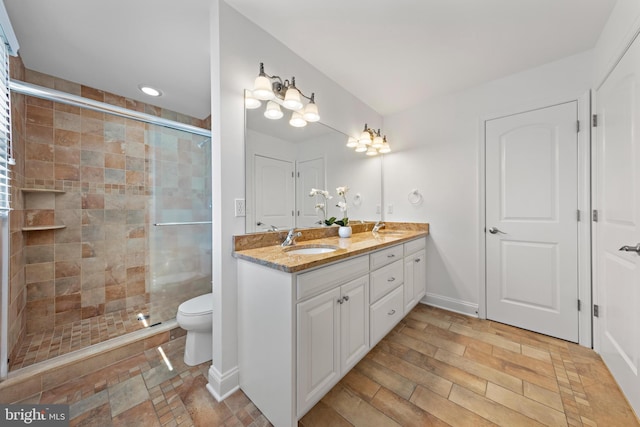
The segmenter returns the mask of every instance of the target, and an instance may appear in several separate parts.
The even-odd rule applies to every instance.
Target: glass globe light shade
[[[260,100],[270,100],[274,98],[275,94],[273,93],[271,81],[265,76],[259,75],[255,80],[254,84],[254,88],[252,92],[254,97]]]
[[[355,149],[356,152],[366,152],[367,150],[367,145],[362,143],[359,143]]]
[[[378,152],[373,146],[369,146],[369,147],[366,152],[366,155],[369,156],[374,156],[378,154]]]
[[[262,104],[261,101],[254,97],[252,93],[246,89],[245,94],[245,108],[248,109],[255,109],[259,108]]]
[[[289,122],[290,125],[296,127],[303,127],[307,125],[306,119],[305,121],[301,113],[297,111],[294,111]]]
[[[371,144],[371,136],[368,131],[363,131],[360,136],[358,141],[360,144],[369,145]]]
[[[391,151],[390,147],[388,143],[385,143],[379,150],[380,153],[385,154],[391,152]]]
[[[381,136],[377,135],[373,140],[372,147],[376,149],[378,149],[383,146],[383,139]]]
[[[308,122],[316,122],[320,120],[320,115],[319,117],[317,105],[313,102],[309,102],[305,107],[303,113],[303,118]]]
[[[283,113],[281,110],[279,105],[273,101],[269,101],[267,104],[264,114],[265,117],[269,119],[275,120],[279,119],[283,117]]]
[[[349,137],[347,142],[346,147],[350,148],[354,148],[358,146],[358,142],[355,138],[351,137]]]
[[[303,106],[300,95],[299,91],[293,86],[292,86],[287,89],[283,103],[284,107],[291,110],[300,110]]]

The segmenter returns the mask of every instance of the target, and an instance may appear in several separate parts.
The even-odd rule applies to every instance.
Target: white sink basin
[[[296,255],[310,255],[330,253],[335,251],[339,248],[337,246],[325,245],[306,245],[304,246],[292,246],[283,250],[289,254]]]

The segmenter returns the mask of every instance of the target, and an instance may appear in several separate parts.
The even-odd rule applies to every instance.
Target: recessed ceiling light
[[[162,95],[161,91],[152,87],[145,85],[139,85],[138,88],[144,93],[150,96],[154,97],[158,97]]]

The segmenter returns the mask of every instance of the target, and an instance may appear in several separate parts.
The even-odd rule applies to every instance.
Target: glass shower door
[[[147,282],[149,299],[149,325],[175,318],[179,304],[191,298],[211,291],[212,272],[211,267],[212,234],[211,217],[211,149],[209,137],[166,128],[156,125],[148,125],[145,137],[150,181],[146,187],[150,189],[148,231],[149,240]]]

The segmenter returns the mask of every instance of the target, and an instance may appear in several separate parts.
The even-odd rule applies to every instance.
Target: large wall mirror
[[[290,125],[288,115],[278,120],[264,118],[264,107],[245,110],[245,172],[246,192],[245,196],[246,212],[245,232],[249,233],[298,228],[320,227],[324,212],[315,208],[316,204],[324,202],[320,196],[309,197],[312,188],[327,190],[333,197],[327,204],[325,216],[341,218],[342,213],[337,206],[336,187],[349,186],[347,195],[348,215],[351,222],[380,220],[381,188],[381,160],[379,156],[370,157],[346,147],[347,135],[319,122],[309,123],[305,127],[297,128]]]

